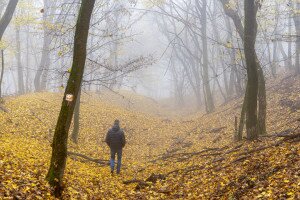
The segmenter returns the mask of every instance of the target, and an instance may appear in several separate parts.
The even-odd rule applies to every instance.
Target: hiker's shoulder
[[[113,131],[113,129],[111,127],[108,131],[108,133],[112,133]]]

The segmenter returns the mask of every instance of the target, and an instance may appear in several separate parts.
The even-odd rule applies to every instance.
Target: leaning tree
[[[4,33],[12,18],[17,5],[19,0],[10,0],[2,17],[0,21],[0,41],[2,41],[2,38]],[[3,78],[4,70],[4,55],[3,50],[1,50],[2,60],[2,66],[0,78],[0,97],[1,99],[1,93],[2,95],[1,88]]]
[[[77,20],[75,34],[74,38],[73,59],[72,67],[64,95],[61,108],[56,127],[52,144],[52,154],[49,171],[46,177],[50,185],[54,187],[54,192],[55,196],[61,196],[62,192],[62,180],[66,164],[67,154],[67,148],[68,134],[70,127],[77,98],[81,85],[85,65],[86,57],[86,52],[87,42],[91,18],[93,10],[95,4],[95,0],[82,0],[81,6]]]

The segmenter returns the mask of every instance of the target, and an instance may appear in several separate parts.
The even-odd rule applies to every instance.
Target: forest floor
[[[64,181],[65,189],[63,195],[64,199],[300,199],[300,146],[299,137],[293,139],[291,135],[300,134],[300,77],[290,76],[286,78],[279,78],[267,85],[268,107],[267,129],[268,135],[253,142],[233,142],[235,116],[239,116],[242,99],[237,99],[219,107],[213,114],[198,113],[188,117],[183,118],[167,109],[159,106],[153,100],[140,96],[130,95],[130,102],[121,101],[112,97],[101,97],[95,94],[83,94],[81,102],[80,134],[78,146],[69,141],[69,153]],[[50,188],[45,179],[51,155],[51,142],[56,121],[61,103],[62,94],[52,93],[36,93],[15,97],[6,98],[0,109],[0,199],[53,199]],[[128,142],[124,150],[122,175],[111,175],[108,164],[109,150],[104,141],[105,135],[115,118],[120,119],[124,128]],[[86,155],[88,159],[77,155]]]

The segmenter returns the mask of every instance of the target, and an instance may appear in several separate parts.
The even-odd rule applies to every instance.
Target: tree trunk
[[[74,38],[73,61],[72,67],[70,75],[65,91],[60,113],[58,119],[54,135],[52,146],[52,155],[49,170],[47,175],[47,179],[50,185],[54,187],[54,192],[57,197],[61,196],[62,192],[62,180],[66,164],[67,152],[67,148],[68,134],[70,127],[71,122],[73,115],[75,104],[77,100],[78,93],[80,89],[83,75],[86,58],[86,51],[89,28],[91,17],[95,2],[95,0],[83,0],[80,9],[76,26],[75,34]],[[66,99],[67,95],[73,95],[73,101],[67,101]]]
[[[279,9],[278,4],[279,3],[275,2],[276,6],[276,14],[275,18],[276,22],[274,30],[275,37],[273,43],[273,58],[271,66],[271,72],[273,77],[276,78],[277,71],[278,59],[278,37],[277,39],[278,31],[278,27],[277,29],[279,22],[278,23],[279,19],[279,13],[278,15]]]
[[[278,47],[281,54],[283,58],[285,67],[288,68],[289,68],[290,64],[288,55],[286,53],[284,48],[282,44],[282,42],[278,42]]]
[[[218,79],[218,75],[215,70],[215,65],[213,59],[212,61],[212,66],[210,68],[212,69],[213,73],[214,77],[215,76],[214,80],[215,78],[215,82],[216,82],[220,92],[224,100],[224,103],[226,103],[228,99],[227,100],[228,95],[228,91],[227,89],[227,93],[225,88],[225,92],[223,92],[221,85]],[[226,94],[224,93],[226,92]]]
[[[5,12],[0,21],[0,40],[2,40],[3,35],[12,18],[13,15],[18,2],[18,0],[10,0],[5,11]]]
[[[277,50],[277,42],[276,39],[273,43],[273,58],[271,66],[271,71],[273,78],[276,78],[276,72],[277,74],[276,70],[277,71],[276,67],[278,63],[277,58],[278,57]]]
[[[290,40],[288,43],[288,64],[289,62],[288,67],[290,69],[292,69],[293,62],[292,53],[292,43]],[[289,12],[288,27],[289,38],[290,37],[292,37],[292,11],[293,13],[292,9]],[[292,7],[292,0],[289,0],[289,5]]]
[[[17,51],[16,55],[17,57],[17,61],[18,83],[18,93],[19,95],[24,94],[25,90],[24,85],[23,68],[21,61],[21,55],[20,38],[20,27],[18,26],[16,26],[16,35]]]
[[[235,87],[237,95],[242,96],[244,91],[244,89],[242,83],[243,82],[241,77],[240,70],[239,71],[235,62],[233,68],[233,69],[235,73],[236,79],[235,83]]]
[[[18,0],[10,0],[7,6],[3,16],[2,17],[0,21],[0,41],[2,41],[2,38],[5,31],[11,20],[18,2]],[[4,52],[3,48],[1,51],[2,57],[2,66],[0,78],[0,99],[2,96],[2,91],[1,89],[3,80],[4,70]]]
[[[182,73],[178,73],[176,69],[175,62],[174,63],[175,58],[172,57],[170,61],[170,65],[171,69],[173,82],[174,92],[174,96],[176,104],[176,106],[180,107],[184,106],[184,72],[182,69]]]
[[[2,86],[1,88],[2,85],[4,73],[4,51],[2,48],[1,53],[1,63],[2,65],[0,79],[0,101],[2,97],[2,88],[1,90]]]
[[[226,97],[222,96],[225,98],[225,102],[226,102],[228,98],[232,95],[232,89],[230,88],[229,87],[228,79],[227,74],[228,74],[227,71],[225,64],[223,60],[222,59],[220,64],[221,64],[223,71],[223,77],[224,85],[226,93]],[[219,30],[217,28],[217,24],[215,20],[212,20],[212,24],[215,37],[217,41],[221,41],[220,38]],[[216,5],[214,8],[213,15],[216,16],[218,11]],[[222,53],[222,49],[220,48],[218,48],[218,52],[220,56]],[[227,41],[230,41],[230,31],[229,29],[229,33],[227,37]],[[215,73],[214,71],[215,75],[217,75],[216,72]],[[230,22],[229,25],[230,27]],[[227,26],[228,28],[228,23]],[[231,91],[229,91],[230,89]],[[232,76],[231,77],[232,79]]]
[[[300,74],[300,36],[299,38],[300,32],[300,16],[299,11],[300,13],[300,2],[297,1],[295,4],[294,9],[295,10],[294,13],[295,13],[293,18],[294,20],[296,31],[297,38],[296,41],[296,51],[295,66],[295,70],[297,74]]]
[[[73,130],[71,136],[72,141],[76,144],[78,143],[78,139],[80,123],[79,124],[80,114],[80,105],[81,93],[81,89],[80,87],[78,94],[78,96],[76,102],[74,113],[74,125]]]
[[[246,114],[247,98],[248,100],[247,93],[248,95],[247,88],[245,93],[244,100],[244,101],[242,105],[241,115],[240,118],[237,134],[235,136],[235,141],[240,141],[242,140],[244,127]]]
[[[261,135],[265,135],[266,133],[266,125],[267,109],[266,111],[267,106],[266,93],[265,82],[263,70],[259,64],[258,67],[258,134]],[[256,57],[257,63],[260,63],[258,61]]]
[[[243,90],[241,83],[242,82],[241,79],[240,73],[237,67],[236,58],[236,51],[233,47],[232,49],[228,49],[228,53],[230,54],[231,65],[231,69],[229,85],[229,97],[232,97],[233,95],[234,90],[235,88],[235,91],[238,96],[242,96],[244,91]],[[230,21],[228,17],[226,17],[225,20],[226,26],[228,30],[227,41],[230,41],[233,45],[234,43],[233,33]],[[233,87],[234,84],[234,88]]]
[[[296,41],[296,51],[295,66],[295,70],[298,75],[300,72],[300,38],[297,38]]]
[[[26,78],[25,83],[26,89],[26,93],[29,93],[30,92],[29,79],[30,79],[29,64],[30,60],[29,62],[29,36],[30,38],[29,31],[29,27],[27,24],[26,39],[26,67],[27,65],[26,70]]]
[[[50,52],[48,52],[46,61],[45,62],[45,68],[44,68],[41,80],[41,90],[44,91],[42,90],[47,90],[48,78],[50,63]]]
[[[245,99],[246,103],[246,120],[247,138],[250,140],[256,139],[258,136],[257,127],[258,129],[257,118],[257,109],[258,87],[258,73],[256,57],[255,46],[256,36],[257,32],[256,11],[255,0],[245,0],[244,3],[245,17],[244,40],[244,47],[245,55],[247,70],[247,76],[248,78],[246,95],[247,99]]]
[[[35,91],[38,92],[42,90],[43,90],[41,84],[41,78],[44,72],[45,69],[46,71],[46,66],[45,66],[48,55],[49,52],[47,50],[48,42],[46,38],[47,38],[44,33],[44,41],[42,53],[42,56],[40,64],[37,70],[37,72],[34,78],[34,81]]]
[[[235,87],[234,89],[235,82],[236,76],[235,78],[235,73],[233,69],[234,68],[231,68],[229,78],[228,93],[228,99],[232,99],[232,98],[234,94],[234,91]]]
[[[245,52],[248,80],[247,86],[244,103],[247,98],[247,106],[245,107],[246,117],[251,117],[249,121],[246,118],[247,135],[249,139],[254,139],[258,137],[258,134],[265,134],[266,130],[266,105],[267,107],[264,74],[255,51],[255,43],[257,28],[256,16],[258,8],[258,4],[253,0],[245,1],[245,29],[243,26],[240,16],[237,11],[227,6],[230,0],[218,0],[222,3],[225,14],[232,18],[239,36],[243,39]],[[257,123],[257,96],[259,101],[259,118],[258,116],[259,122]],[[250,84],[249,81],[249,71],[250,73]],[[258,79],[259,83],[255,82]],[[252,108],[252,111],[247,110]],[[247,36],[245,35],[247,30]],[[252,81],[255,84],[251,84]],[[252,87],[248,88],[248,85]],[[254,126],[255,123],[257,126]],[[252,128],[248,127],[251,126]]]
[[[213,99],[210,86],[209,74],[208,65],[208,52],[207,33],[207,1],[205,0],[202,1],[202,8],[200,5],[198,0],[196,0],[196,5],[201,14],[201,33],[203,53],[203,83],[205,92],[206,108],[207,113],[209,113],[213,112],[215,108]]]
[[[44,26],[43,24],[44,33],[42,54],[40,64],[37,70],[37,72],[34,79],[35,91],[38,92],[46,89],[46,85],[48,72],[50,63],[50,54],[49,47],[50,49],[51,38],[49,37],[49,33],[48,29],[46,25],[47,20],[49,20],[48,17],[50,15],[49,10],[50,8],[48,0],[44,0],[44,11],[43,16]]]

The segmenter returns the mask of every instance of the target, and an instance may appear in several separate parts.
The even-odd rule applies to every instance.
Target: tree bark
[[[258,7],[258,3],[252,0],[247,1],[245,0],[245,15],[247,9],[247,15],[254,15],[247,21],[250,25],[250,27],[247,27],[250,35],[250,40],[254,40],[254,42],[249,40],[247,46],[250,45],[250,50],[245,48],[245,54],[248,53],[248,62],[251,58],[250,63],[254,64],[255,61],[256,71],[256,77],[252,79],[258,79],[259,83],[254,85],[254,88],[249,89],[253,95],[258,94],[259,105],[258,118],[259,120],[257,128],[258,129],[257,134],[264,134],[266,131],[266,123],[265,125],[266,117],[266,105],[267,107],[265,85],[264,74],[255,51],[255,40],[257,31],[257,27],[256,16]],[[241,19],[239,16],[238,12],[227,6],[229,4],[229,0],[220,0],[223,6],[225,12],[228,16],[232,18],[236,27],[236,29],[239,35],[243,40],[245,46],[245,42],[246,36],[245,38],[246,27],[243,26]],[[249,105],[245,108],[247,112],[248,107],[255,109]],[[253,111],[252,115],[254,116],[255,113],[257,113],[257,110]],[[248,65],[246,60],[247,68],[247,74],[248,72]],[[248,87],[247,85],[246,93],[248,93]],[[249,100],[248,104],[251,104],[251,100],[247,99]],[[255,92],[256,88],[257,87],[259,91]],[[250,97],[247,97],[252,99],[253,102],[255,100]],[[248,9],[254,9],[249,11],[248,13]],[[244,96],[248,95],[250,94],[246,94]],[[256,137],[258,136],[253,135]],[[248,82],[249,84],[249,79]],[[256,104],[258,103],[253,103]],[[254,122],[255,124],[255,119]],[[246,22],[246,18],[245,21]]]
[[[5,12],[0,21],[0,40],[2,40],[3,35],[12,18],[13,15],[18,2],[18,0],[10,0],[5,11]]]
[[[1,88],[2,85],[4,73],[4,51],[2,48],[1,53],[1,63],[2,65],[0,79],[0,101],[2,97],[2,88],[1,90],[2,86]]]
[[[264,75],[263,70],[259,64],[258,66],[258,134],[261,135],[265,135],[266,133],[266,125],[267,111],[267,107],[266,92]],[[256,58],[257,62],[259,62],[257,58],[257,55]]]
[[[62,192],[62,181],[66,164],[67,152],[67,147],[68,135],[76,101],[80,89],[85,66],[87,41],[91,17],[95,2],[95,0],[82,0],[82,2],[77,21],[74,39],[73,60],[72,68],[68,82],[65,91],[60,113],[58,119],[54,135],[52,146],[52,155],[49,170],[47,175],[47,179],[50,185],[54,187],[54,193],[57,197],[61,196]],[[73,95],[73,101],[67,101],[66,98],[67,94]]]
[[[78,96],[76,102],[74,113],[74,125],[73,130],[71,136],[72,141],[76,144],[78,143],[78,139],[80,123],[79,124],[80,114],[80,105],[81,93],[81,89],[80,87],[78,94]]]
[[[255,45],[257,31],[256,12],[255,0],[245,0],[244,3],[245,18],[244,39],[244,46],[245,56],[247,68],[247,75],[248,79],[247,86],[247,93],[245,96],[248,98],[243,101],[246,101],[246,119],[247,139],[252,140],[258,138],[258,134],[257,127],[258,129],[257,118],[257,110],[258,88],[258,69],[256,60]]]
[[[16,8],[18,1],[19,0],[10,0],[2,17],[0,21],[0,41],[2,41],[2,38],[4,33],[12,18]],[[2,66],[0,78],[0,99],[2,96],[2,91],[1,89],[3,80],[4,70],[4,52],[3,48],[1,51],[2,57]]]
[[[245,122],[246,114],[247,98],[248,100],[247,93],[248,95],[247,89],[246,87],[246,90],[243,103],[242,106],[241,115],[240,117],[239,124],[238,128],[237,133],[234,138],[236,142],[237,141],[241,141],[243,137],[243,133]]]

